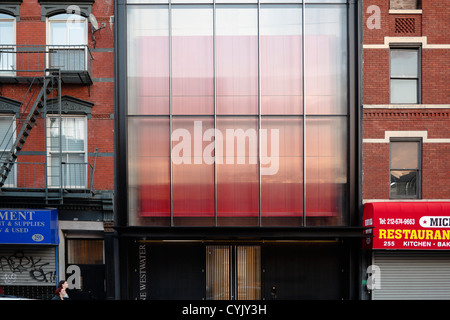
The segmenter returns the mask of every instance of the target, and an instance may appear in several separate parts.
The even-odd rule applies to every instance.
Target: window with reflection
[[[74,14],[58,14],[48,18],[48,24],[49,66],[54,68],[58,67],[62,70],[87,70],[87,65],[86,61],[87,53],[87,19],[82,16]]]
[[[419,49],[415,48],[399,48],[390,50],[390,103],[410,103],[414,104],[419,103]]]
[[[420,169],[421,147],[421,142],[417,140],[394,140],[390,142],[390,198],[420,198]]]

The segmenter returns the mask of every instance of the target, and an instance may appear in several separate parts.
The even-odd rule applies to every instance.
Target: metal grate
[[[415,33],[415,18],[396,18],[395,21],[395,33]]]
[[[46,300],[50,300],[55,294],[56,286],[3,286],[2,289],[4,295],[12,296],[30,299]]]

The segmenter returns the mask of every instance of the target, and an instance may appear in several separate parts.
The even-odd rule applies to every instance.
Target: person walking
[[[55,295],[51,300],[64,300],[64,297],[65,291],[62,287],[58,287],[56,290]]]
[[[66,280],[61,280],[60,282],[59,280],[58,286],[55,293],[56,297],[56,299],[54,298],[51,300],[59,300],[60,295],[63,298],[60,300],[68,300],[69,298],[69,297],[66,291],[68,284]]]

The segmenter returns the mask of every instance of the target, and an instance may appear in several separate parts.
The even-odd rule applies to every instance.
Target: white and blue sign
[[[0,209],[0,244],[52,244],[56,245],[59,244],[58,229],[58,215],[56,209],[41,209],[37,210],[31,209]]]

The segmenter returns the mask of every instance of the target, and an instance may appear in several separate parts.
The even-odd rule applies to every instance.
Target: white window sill
[[[390,9],[389,12],[389,14],[422,14],[422,9],[407,10],[405,9]]]

